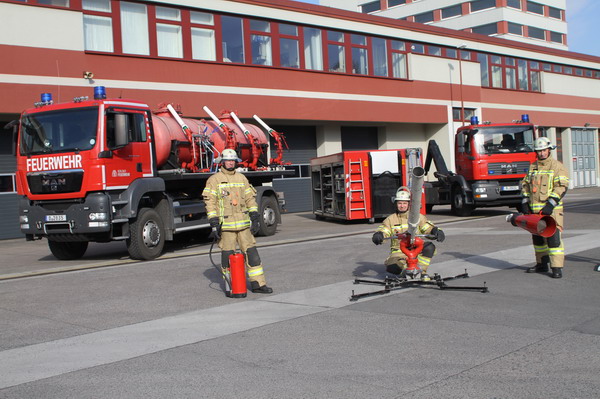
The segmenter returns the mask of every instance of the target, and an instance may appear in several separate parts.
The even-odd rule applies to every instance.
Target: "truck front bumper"
[[[520,181],[516,180],[508,180],[506,181],[480,181],[472,183],[472,190],[473,198],[477,206],[515,205],[521,202],[521,188]]]

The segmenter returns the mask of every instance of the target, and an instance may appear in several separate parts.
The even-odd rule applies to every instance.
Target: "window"
[[[554,7],[550,7],[549,5],[549,17],[557,19],[562,20],[562,10]]]
[[[426,23],[434,21],[434,17],[433,10],[429,12],[422,13],[420,14],[414,15],[414,21],[420,23]]]
[[[446,55],[446,57],[456,59],[457,57],[457,50],[452,48],[447,48],[445,49]]]
[[[16,192],[15,187],[15,176],[13,173],[12,175],[8,174],[6,175],[0,175],[0,193],[14,193]]]
[[[470,4],[470,8],[471,12],[479,11],[482,10],[486,9],[495,8],[496,4],[496,0],[477,0],[475,1],[471,1]]]
[[[505,67],[504,65],[505,73],[505,88],[510,89],[516,89],[516,74],[517,76],[515,65],[515,59],[510,57],[504,57]]]
[[[522,90],[529,90],[529,81],[527,65],[527,61],[523,60],[518,60],[518,64],[519,84],[519,89]]]
[[[37,4],[49,5],[56,6],[65,7],[69,7],[69,0],[37,0]]]
[[[362,13],[369,13],[377,11],[381,10],[380,9],[380,1],[378,0],[377,1],[373,1],[362,5],[361,8]]]
[[[313,28],[303,28],[304,38],[304,46],[305,68],[312,70],[323,70],[323,62],[322,39],[321,30]]]
[[[242,19],[237,17],[223,16],[221,18],[222,32],[223,61],[227,62],[242,63],[244,62],[245,58],[243,35]]]
[[[522,9],[521,0],[507,0],[507,6],[513,8],[521,10]]]
[[[415,43],[414,42],[411,46],[411,52],[413,53],[420,54],[424,54],[425,52],[425,46],[421,44]]]
[[[442,54],[442,49],[440,48],[441,47],[428,45],[427,48],[427,52],[429,55],[436,56],[441,56]]]
[[[553,72],[558,73],[562,73],[562,66],[558,65],[553,65]]]
[[[545,33],[543,29],[538,28],[529,26],[528,29],[528,36],[531,38],[539,39],[541,40],[545,40]]]
[[[503,88],[503,77],[502,56],[492,55],[490,57],[492,74],[491,72],[492,87],[497,88]]]
[[[110,0],[82,0],[82,9],[86,10],[104,12],[111,12],[111,5]]]
[[[394,6],[406,4],[406,0],[388,0],[388,7],[394,7]]]
[[[390,46],[391,48],[392,74],[394,78],[408,79],[407,70],[407,55],[406,46],[405,42],[393,40],[391,40]]]
[[[381,38],[372,38],[373,64],[373,75],[378,76],[387,77],[388,75],[387,49],[386,40]]]
[[[157,50],[159,56],[177,58],[183,58],[182,35],[182,29],[180,25],[161,23],[156,23],[157,39]],[[180,12],[178,9],[156,6],[156,16],[157,20],[163,20],[168,21],[181,22],[181,17]]]
[[[293,25],[283,24],[279,23],[280,45],[280,67],[296,68],[300,67],[299,38],[298,37],[298,28]]]
[[[461,119],[461,108],[457,107],[453,107],[452,112],[454,122],[455,121],[469,121],[472,116],[475,116],[475,111],[477,110],[470,108],[464,108],[464,118]]]
[[[498,32],[496,23],[492,23],[490,24],[482,25],[475,27],[472,28],[472,32],[475,33],[486,35],[490,35],[497,34]]]
[[[441,15],[442,19],[450,18],[456,16],[458,16],[462,14],[462,7],[459,3],[459,5],[456,5],[444,8],[441,9]]]
[[[533,13],[541,15],[544,15],[544,5],[531,1],[527,1],[527,11]]]
[[[120,2],[121,30],[122,52],[129,54],[149,55],[149,44],[148,21],[147,9],[145,5],[134,3]]]
[[[555,32],[550,31],[550,39],[552,42],[559,43],[563,44],[563,36],[561,33]]]
[[[84,42],[85,50],[93,51],[112,52],[114,51],[112,29],[112,18],[94,15],[83,14]]]
[[[333,72],[346,72],[345,59],[344,34],[340,32],[332,31],[327,31],[327,39],[328,43],[327,47],[328,55],[328,71]]]
[[[521,36],[523,35],[523,26],[520,24],[509,22],[508,23],[508,33],[509,33]]]
[[[216,49],[214,25],[214,17],[212,14],[192,11],[190,14],[190,21],[192,24],[191,30],[192,48],[192,58],[197,60],[216,61]]]
[[[250,20],[251,42],[252,64],[257,65],[266,65],[268,66],[273,65],[272,60],[272,49],[270,31],[271,33],[271,27],[269,22],[257,20]]]
[[[477,56],[478,62],[480,63],[481,81],[482,86],[486,87],[490,87],[489,74],[489,70],[488,57],[486,54],[478,53]]]
[[[368,58],[367,37],[362,35],[351,34],[352,68],[352,73],[365,75],[369,74],[368,63]]]

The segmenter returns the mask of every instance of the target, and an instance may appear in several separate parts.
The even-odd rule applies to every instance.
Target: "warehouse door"
[[[595,129],[572,129],[572,149],[573,185],[575,188],[580,187],[589,187],[597,185],[596,159]]]

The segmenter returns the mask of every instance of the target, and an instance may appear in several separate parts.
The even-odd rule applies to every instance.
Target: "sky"
[[[566,0],[567,4],[566,10],[568,27],[567,38],[569,50],[580,53],[600,56],[600,40],[598,40],[598,21],[600,21],[600,0]],[[319,0],[294,0],[297,1],[314,4],[319,4]]]

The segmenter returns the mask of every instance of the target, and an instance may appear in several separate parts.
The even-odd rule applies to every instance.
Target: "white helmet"
[[[551,141],[546,137],[540,137],[535,140],[534,145],[534,150],[537,151],[543,150],[548,148],[552,150],[556,148],[556,146],[552,145]]]
[[[411,200],[410,195],[410,191],[408,187],[403,186],[398,189],[394,198],[393,197],[393,202],[400,201],[409,201]]]
[[[237,153],[232,149],[224,149],[219,157],[215,159],[216,164],[217,163],[221,163],[223,161],[229,160],[233,160],[237,162],[241,162],[241,158],[238,158]]]

